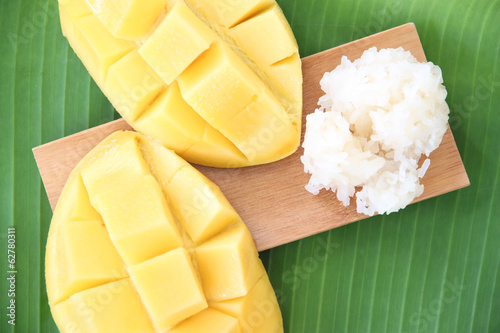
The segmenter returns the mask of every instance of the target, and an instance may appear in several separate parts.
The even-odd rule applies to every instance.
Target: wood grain
[[[355,203],[346,208],[338,201],[332,192],[323,191],[317,196],[312,195],[303,188],[309,181],[309,175],[304,172],[300,157],[303,153],[303,149],[299,148],[296,153],[283,160],[266,165],[236,169],[221,169],[199,166],[195,166],[204,174],[219,186],[250,229],[259,251],[267,249],[366,218],[367,216],[356,213]],[[304,93],[303,134],[305,130],[305,116],[315,110],[319,97],[323,94],[318,83],[325,72],[333,70],[341,62],[341,57],[345,55],[351,60],[359,58],[363,51],[373,46],[380,48],[391,48],[402,47],[410,52],[420,61],[427,61],[414,25],[410,23],[375,35],[310,56],[303,59]],[[117,130],[131,130],[130,126],[121,119],[60,139],[35,148],[33,150],[51,206],[55,207],[61,191],[71,170],[92,148],[108,135]],[[448,129],[439,148],[431,154],[431,165],[423,181],[425,188],[424,194],[415,201],[419,201],[462,188],[470,184],[450,129]]]

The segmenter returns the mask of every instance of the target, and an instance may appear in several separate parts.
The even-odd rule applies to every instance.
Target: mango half
[[[108,137],[90,152],[71,173],[56,206],[48,235],[45,272],[48,297],[53,316],[61,332],[248,332],[283,332],[281,313],[272,287],[259,257],[250,233],[218,187],[181,158],[160,143],[135,132],[116,132]]]
[[[138,0],[59,0],[60,16],[63,33],[98,85],[124,119],[136,130],[160,140],[169,148],[188,161],[199,164],[218,167],[239,167],[273,162],[291,154],[297,149],[300,140],[302,105],[302,73],[297,44],[289,24],[275,0],[151,0],[146,2]]]

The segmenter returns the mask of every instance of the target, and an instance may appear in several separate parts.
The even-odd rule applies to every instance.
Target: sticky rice
[[[401,49],[381,49],[371,48],[363,53],[362,57],[352,62],[344,56],[336,69],[325,74],[320,83],[325,95],[319,99],[319,108],[307,116],[306,132],[303,144],[304,153],[301,158],[305,172],[312,174],[305,189],[316,195],[323,189],[335,191],[338,199],[347,207],[352,196],[356,195],[357,212],[369,215],[395,212],[407,205],[423,193],[424,188],[420,181],[430,164],[428,157],[419,167],[419,161],[423,155],[427,157],[438,147],[447,129],[449,109],[445,100],[447,95],[440,68],[432,63],[419,63],[410,53]],[[356,194],[356,187],[362,188]]]

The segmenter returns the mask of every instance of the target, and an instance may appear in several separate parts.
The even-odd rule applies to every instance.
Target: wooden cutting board
[[[199,166],[195,166],[221,188],[223,192],[250,229],[259,251],[274,247],[353,222],[368,217],[357,213],[354,200],[350,207],[344,207],[336,198],[334,193],[323,191],[315,197],[304,189],[310,177],[304,172],[300,157],[303,153],[303,149],[299,148],[296,153],[283,160],[266,165],[236,169],[221,169]],[[303,91],[304,100],[302,137],[305,130],[305,116],[315,110],[319,97],[323,95],[319,82],[325,72],[333,70],[341,62],[341,58],[344,54],[352,61],[360,57],[365,50],[373,46],[380,48],[394,48],[401,47],[411,52],[421,63],[426,60],[415,26],[411,23],[405,25],[313,55],[303,59],[303,74],[304,78]],[[52,208],[54,208],[69,174],[82,157],[104,138],[116,130],[132,130],[124,120],[117,120],[43,145],[32,149]],[[465,187],[470,184],[450,129],[448,129],[439,148],[431,154],[431,166],[422,181],[425,187],[423,195],[415,200],[416,202]]]

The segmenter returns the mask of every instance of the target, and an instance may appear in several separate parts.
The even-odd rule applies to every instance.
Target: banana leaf
[[[409,22],[415,23],[428,59],[441,67],[448,92],[447,101],[451,109],[450,124],[471,182],[467,188],[413,205],[397,213],[372,218],[266,251],[261,255],[279,299],[286,332],[500,332],[500,185],[500,114],[497,110],[500,106],[500,0],[458,0],[278,0],[296,36],[302,57]],[[31,151],[33,147],[115,119],[118,115],[93,81],[61,33],[56,0],[0,0],[0,243],[0,284],[1,332],[57,332],[48,304],[44,281],[44,249],[52,213]],[[15,228],[15,264],[8,255],[8,245],[13,243],[10,228]],[[12,299],[15,303],[14,320],[12,314]]]

